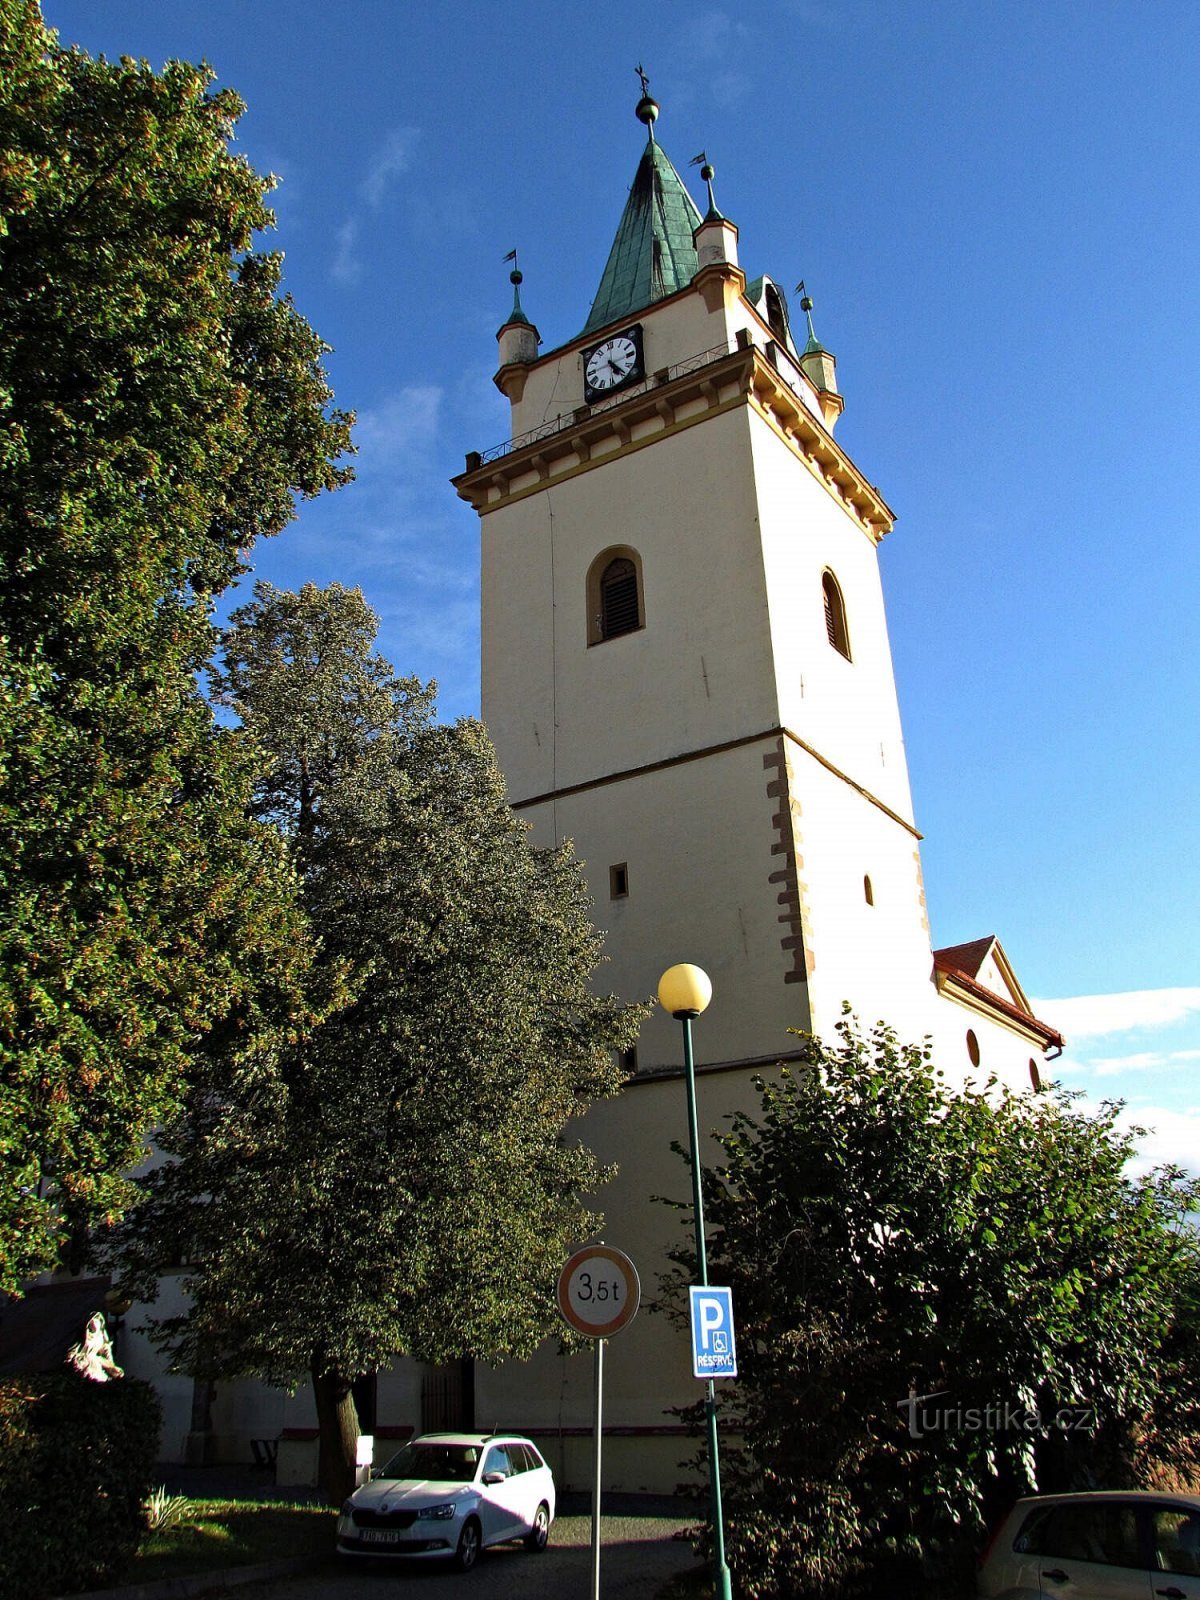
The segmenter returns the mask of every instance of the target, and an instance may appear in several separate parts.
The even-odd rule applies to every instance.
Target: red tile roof
[[[941,970],[952,970],[975,978],[996,941],[996,936],[990,935],[973,941],[941,949],[934,952],[935,965]]]
[[[935,970],[945,974],[958,986],[978,1000],[1037,1034],[1048,1048],[1053,1046],[1061,1052],[1066,1042],[1061,1033],[1009,999],[994,992],[979,982],[977,976],[985,958],[997,941],[993,935],[984,938],[933,952]]]

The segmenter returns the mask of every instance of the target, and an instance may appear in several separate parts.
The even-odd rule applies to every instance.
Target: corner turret
[[[695,282],[703,295],[710,312],[719,309],[722,303],[728,304],[745,288],[745,279],[738,264],[738,228],[717,208],[713,190],[714,168],[703,150],[691,163],[701,165],[701,177],[707,187],[708,211],[693,233],[698,266]]]
[[[500,366],[493,380],[514,406],[519,402],[524,390],[528,367],[537,360],[540,339],[537,328],[527,318],[520,304],[520,285],[524,279],[521,272],[515,265],[509,277],[515,291],[513,308],[508,318],[497,334]],[[516,260],[514,251],[507,259]]]
[[[800,365],[816,389],[825,424],[831,433],[844,408],[844,400],[838,391],[836,377],[836,358],[820,343],[815,334],[811,315],[814,303],[802,282],[798,287],[801,293],[800,306],[806,317],[809,338],[800,357]]]

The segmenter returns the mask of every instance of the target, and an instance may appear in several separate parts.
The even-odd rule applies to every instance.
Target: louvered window
[[[840,589],[832,573],[827,571],[823,576],[822,583],[826,629],[829,643],[849,661],[851,657],[844,603]]]
[[[626,558],[620,557],[610,562],[603,572],[600,582],[601,635],[606,640],[638,629],[640,622],[637,570],[634,563]]]

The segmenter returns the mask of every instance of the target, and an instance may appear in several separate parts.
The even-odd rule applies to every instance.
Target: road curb
[[[278,1559],[274,1561],[197,1573],[62,1597],[57,1600],[194,1600],[194,1597],[232,1590],[251,1583],[271,1580],[309,1571],[316,1571],[330,1564],[332,1558],[327,1553]]]

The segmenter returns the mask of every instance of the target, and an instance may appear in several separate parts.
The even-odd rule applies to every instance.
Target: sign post
[[[557,1291],[559,1311],[570,1327],[594,1340],[594,1420],[592,1534],[592,1600],[599,1600],[600,1542],[600,1521],[602,1464],[603,1359],[605,1339],[626,1327],[636,1313],[640,1299],[640,1281],[632,1261],[622,1252],[602,1244],[585,1247],[570,1256],[559,1276]]]

